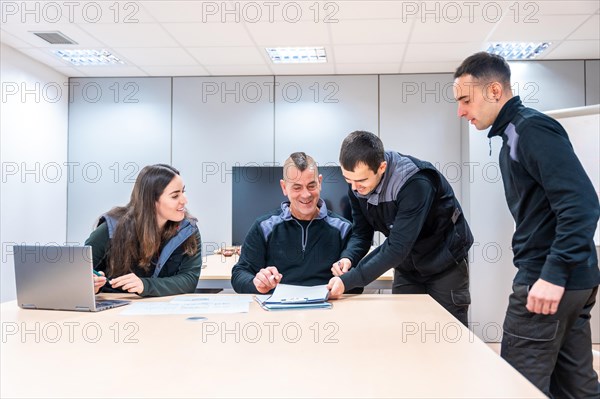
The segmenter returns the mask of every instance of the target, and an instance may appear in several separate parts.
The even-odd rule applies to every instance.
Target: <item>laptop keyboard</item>
[[[130,303],[130,301],[120,300],[99,300],[97,301],[96,302],[96,308],[100,308],[105,309],[113,308],[118,306],[125,305]]]

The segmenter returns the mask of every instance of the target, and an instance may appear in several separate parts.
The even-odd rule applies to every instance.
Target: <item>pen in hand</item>
[[[98,270],[93,269],[93,272],[96,276],[101,277],[105,277],[107,282],[110,284],[110,280],[104,275],[97,271]]]

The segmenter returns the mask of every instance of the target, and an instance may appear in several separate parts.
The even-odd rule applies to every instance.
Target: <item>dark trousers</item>
[[[598,288],[583,290],[573,290],[565,291],[555,315],[546,315],[530,313],[526,308],[529,285],[513,285],[513,292],[509,298],[509,303],[504,324],[504,331],[501,350],[501,356],[514,367],[545,394],[552,398],[600,398],[600,384],[596,373],[593,368],[593,357],[591,345],[590,312],[594,305]]]
[[[469,273],[467,260],[465,259],[453,267],[441,273],[435,275],[424,277],[417,273],[400,272],[395,268],[394,275],[394,279],[392,291],[393,294],[428,294],[468,328],[468,309],[471,302],[469,288]]]

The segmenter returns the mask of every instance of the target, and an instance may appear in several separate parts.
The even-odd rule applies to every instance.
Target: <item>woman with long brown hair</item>
[[[136,293],[141,296],[162,296],[194,292],[197,285],[202,262],[201,255],[201,240],[195,219],[188,214],[185,206],[187,202],[183,181],[177,169],[165,164],[157,164],[144,167],[140,172],[134,185],[129,203],[122,207],[116,207],[100,217],[98,225],[84,244],[92,246],[94,269],[103,275],[94,277],[95,291]]]

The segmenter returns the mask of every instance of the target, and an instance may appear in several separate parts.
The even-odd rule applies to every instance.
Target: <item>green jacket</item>
[[[194,224],[198,245],[198,250],[195,255],[191,256],[184,254],[182,245],[178,246],[167,259],[157,276],[153,276],[158,256],[152,261],[153,266],[147,271],[140,267],[135,267],[133,271],[142,280],[144,287],[141,297],[174,295],[194,292],[198,282],[202,262],[200,233]],[[108,252],[110,241],[108,223],[101,223],[90,235],[84,244],[92,246],[93,261],[94,269],[106,273],[108,266]],[[111,288],[108,283],[102,288],[102,292],[123,292]],[[108,279],[119,277],[107,275]],[[163,243],[161,250],[167,244]]]

